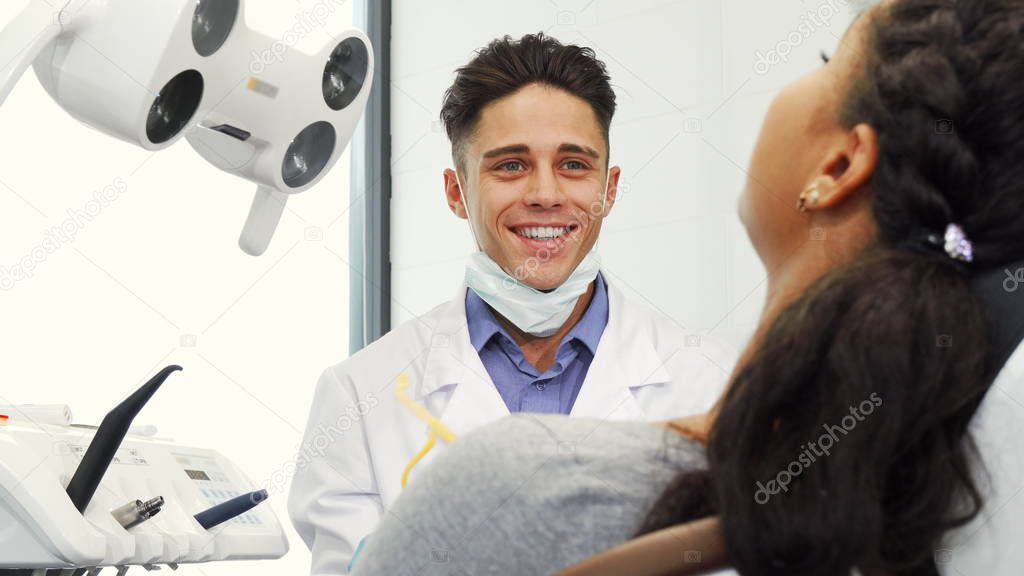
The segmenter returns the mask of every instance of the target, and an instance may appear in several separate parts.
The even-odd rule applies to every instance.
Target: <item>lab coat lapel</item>
[[[652,323],[648,312],[634,307],[626,299],[622,293],[605,278],[608,283],[609,309],[609,319],[596,353],[572,410],[571,416],[616,420],[646,419],[645,411],[636,398],[635,390],[644,386],[669,382],[671,378],[656,350]]]
[[[419,395],[424,404],[459,436],[509,414],[507,407],[498,392],[470,340],[465,311],[465,288],[463,286],[435,329]]]

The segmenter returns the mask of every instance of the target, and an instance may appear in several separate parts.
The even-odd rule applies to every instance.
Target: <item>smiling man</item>
[[[327,369],[320,379],[289,502],[293,523],[313,554],[312,574],[344,574],[360,542],[371,534],[403,489],[442,447],[418,457],[433,444],[437,432],[409,407],[418,403],[457,436],[514,412],[559,413],[594,419],[595,426],[608,419],[667,420],[708,411],[721,392],[735,358],[730,348],[681,328],[675,322],[629,300],[607,276],[594,249],[604,221],[614,207],[621,169],[610,165],[609,129],[617,104],[605,67],[590,49],[564,44],[540,34],[493,41],[457,72],[455,82],[446,93],[441,114],[451,141],[454,167],[444,171],[444,194],[452,213],[468,222],[478,249],[467,261],[465,282],[453,300],[400,327],[345,362]],[[404,374],[410,383],[407,398],[396,398],[396,385]]]

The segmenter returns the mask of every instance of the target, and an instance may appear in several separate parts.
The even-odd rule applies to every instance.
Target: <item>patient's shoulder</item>
[[[678,466],[689,467],[703,465],[703,446],[660,425],[639,421],[616,421],[558,415],[515,414],[482,427],[453,445],[451,455],[465,465],[469,461],[485,461],[492,465],[498,462],[506,466],[516,466],[520,461],[545,462],[545,467],[614,466],[631,466],[635,468],[656,467],[663,465],[674,468]]]

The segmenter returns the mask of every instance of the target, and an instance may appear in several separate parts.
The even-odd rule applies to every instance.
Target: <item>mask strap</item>
[[[458,187],[459,187],[460,197],[467,214],[467,220],[469,223],[472,235],[475,243],[478,250],[483,249],[476,235],[474,223],[470,214],[470,209],[468,205],[466,196],[458,173],[458,169],[455,169],[455,176]]]
[[[601,192],[601,209],[599,217],[603,220],[604,219],[607,206],[608,189],[610,182],[610,165],[607,172],[605,185]],[[596,252],[600,242],[600,236],[598,236],[592,249],[591,252]]]

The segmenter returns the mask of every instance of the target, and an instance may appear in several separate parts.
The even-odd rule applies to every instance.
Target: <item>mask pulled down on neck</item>
[[[522,331],[538,337],[547,337],[556,333],[570,317],[578,300],[597,277],[600,267],[600,257],[594,252],[588,253],[566,281],[552,291],[542,292],[509,275],[485,252],[479,251],[469,257],[467,264],[465,280],[468,287],[497,312]]]

